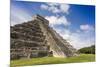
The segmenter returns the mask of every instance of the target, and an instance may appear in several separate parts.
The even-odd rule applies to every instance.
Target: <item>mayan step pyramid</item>
[[[49,26],[49,21],[47,20],[43,17],[39,15],[35,15],[33,18],[33,20],[31,21],[26,22],[21,24],[17,24],[13,26],[11,26],[11,49],[10,51],[11,59],[29,58],[40,57],[50,56],[57,57],[68,57],[77,55],[76,50],[76,49],[71,46],[70,43],[65,40],[55,31]]]

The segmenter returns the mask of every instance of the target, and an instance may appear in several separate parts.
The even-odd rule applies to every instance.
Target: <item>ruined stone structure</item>
[[[12,26],[11,27],[11,51],[10,56],[11,54],[11,59],[29,58],[38,57],[52,56],[57,57],[66,57],[75,56],[76,54],[76,49],[75,49],[65,40],[55,31],[50,27],[49,26],[49,21],[47,20],[43,17],[39,15],[35,15],[37,16],[34,16],[32,21],[24,22],[26,23],[19,24]]]

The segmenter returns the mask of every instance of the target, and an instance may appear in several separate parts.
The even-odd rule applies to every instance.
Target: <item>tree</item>
[[[93,45],[89,47],[85,47],[78,50],[80,53],[91,54],[95,54],[95,45]]]

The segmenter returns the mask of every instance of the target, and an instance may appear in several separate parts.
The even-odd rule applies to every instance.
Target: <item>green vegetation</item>
[[[30,65],[38,65],[49,64],[53,64],[66,63],[71,63],[84,62],[94,62],[95,60],[95,55],[93,54],[81,54],[78,56],[66,58],[62,58],[48,57],[39,58],[25,59],[15,60],[11,60],[11,67],[22,66],[27,65],[25,66]]]
[[[80,53],[91,54],[95,54],[95,45],[93,45],[89,47],[85,47],[78,50]]]

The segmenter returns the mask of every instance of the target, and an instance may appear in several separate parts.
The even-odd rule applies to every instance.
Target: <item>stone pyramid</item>
[[[31,21],[26,22],[21,24],[17,24],[13,26],[11,26],[11,49],[10,51],[11,59],[29,58],[38,57],[52,56],[55,57],[68,57],[77,55],[76,50],[76,49],[71,46],[70,43],[65,40],[55,31],[49,26],[49,21],[47,20],[43,17],[39,15],[35,15],[33,18],[33,20]]]

